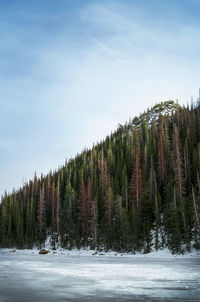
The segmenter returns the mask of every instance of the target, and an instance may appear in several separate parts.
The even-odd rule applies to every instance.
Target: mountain
[[[39,178],[36,176],[17,191],[13,191],[11,194],[5,193],[0,203],[0,247],[7,247],[15,246],[31,248],[35,245],[42,247],[48,235],[54,248],[58,241],[61,246],[67,249],[85,247],[108,250],[149,252],[153,249],[159,250],[167,246],[172,253],[182,253],[193,248],[200,249],[200,108],[199,103],[184,108],[172,101],[167,101],[156,105],[124,125],[119,125],[116,131],[91,149],[85,150],[74,158],[69,160],[62,168]]]

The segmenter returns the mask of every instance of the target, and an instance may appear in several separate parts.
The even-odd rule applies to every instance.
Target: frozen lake
[[[18,302],[37,301],[42,302],[77,301],[81,302],[88,301],[94,302],[99,301],[111,301],[115,302],[122,301],[200,301],[200,258],[170,258],[162,259],[143,257],[75,256],[63,254],[55,255],[51,254],[45,255],[40,255],[36,252],[28,252],[18,251],[14,254],[7,251],[0,251],[0,302],[5,302],[9,301]]]

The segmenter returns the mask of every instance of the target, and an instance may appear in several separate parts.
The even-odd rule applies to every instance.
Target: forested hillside
[[[159,249],[166,246],[174,253],[181,253],[194,247],[200,249],[200,108],[198,104],[186,108],[170,101],[158,104],[123,126],[119,125],[117,131],[92,148],[83,152],[67,162],[62,168],[45,176],[37,177],[27,183],[20,189],[10,194],[6,193],[3,197],[0,206],[0,247],[7,247],[15,246],[31,248],[33,245],[42,246],[47,236],[51,236],[52,246],[59,240],[62,246],[69,249],[76,247],[85,247],[125,251],[136,251],[149,252],[153,249]]]

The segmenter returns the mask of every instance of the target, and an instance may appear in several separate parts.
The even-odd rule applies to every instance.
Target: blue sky
[[[102,139],[117,127],[117,123],[122,123],[159,101],[173,99],[185,104],[190,101],[192,94],[196,99],[200,82],[200,0],[170,0],[166,1],[158,0],[107,1],[49,0],[16,0],[4,1],[0,0],[0,106],[1,110],[0,127],[0,193],[22,185],[23,181],[31,179],[35,171],[39,174],[56,168],[64,163],[66,159],[74,156],[85,148]]]

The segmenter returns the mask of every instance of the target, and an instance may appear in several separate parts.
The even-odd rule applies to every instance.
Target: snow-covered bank
[[[154,250],[147,254],[140,252],[142,253],[136,252],[137,253],[126,252],[106,251],[104,250],[100,251],[96,250],[92,250],[88,247],[89,248],[83,248],[79,249],[75,248],[70,250],[66,249],[60,247],[60,241],[59,239],[56,245],[55,243],[55,248],[52,248],[52,244],[50,236],[48,236],[44,244],[43,248],[44,248],[49,251],[49,253],[45,255],[54,255],[54,256],[58,255],[75,256],[84,256],[107,257],[122,257],[145,258],[162,258],[160,259],[169,258],[200,258],[200,251],[197,250],[193,248],[190,252],[185,251],[185,253],[183,254],[172,254],[170,250],[167,248],[162,249],[158,250],[159,251]],[[30,249],[4,248],[5,249],[0,248],[0,253],[14,253],[16,252],[22,254],[24,253],[29,254],[39,254],[40,249],[36,247],[32,248],[34,249]]]
[[[190,252],[186,252],[183,254],[172,254],[167,248],[162,250],[154,251],[151,252],[147,254],[141,253],[124,253],[113,251],[104,251],[100,252],[96,250],[86,249],[71,249],[73,250],[59,249],[53,250],[48,246],[44,247],[50,252],[47,255],[59,256],[57,255],[74,256],[83,256],[104,257],[122,257],[143,258],[162,258],[160,259],[167,258],[200,258],[200,251],[195,250],[195,249]],[[39,249],[36,248],[32,249],[15,249],[3,248],[5,249],[0,249],[0,253],[15,253],[24,254],[22,253],[31,254],[39,254]]]

